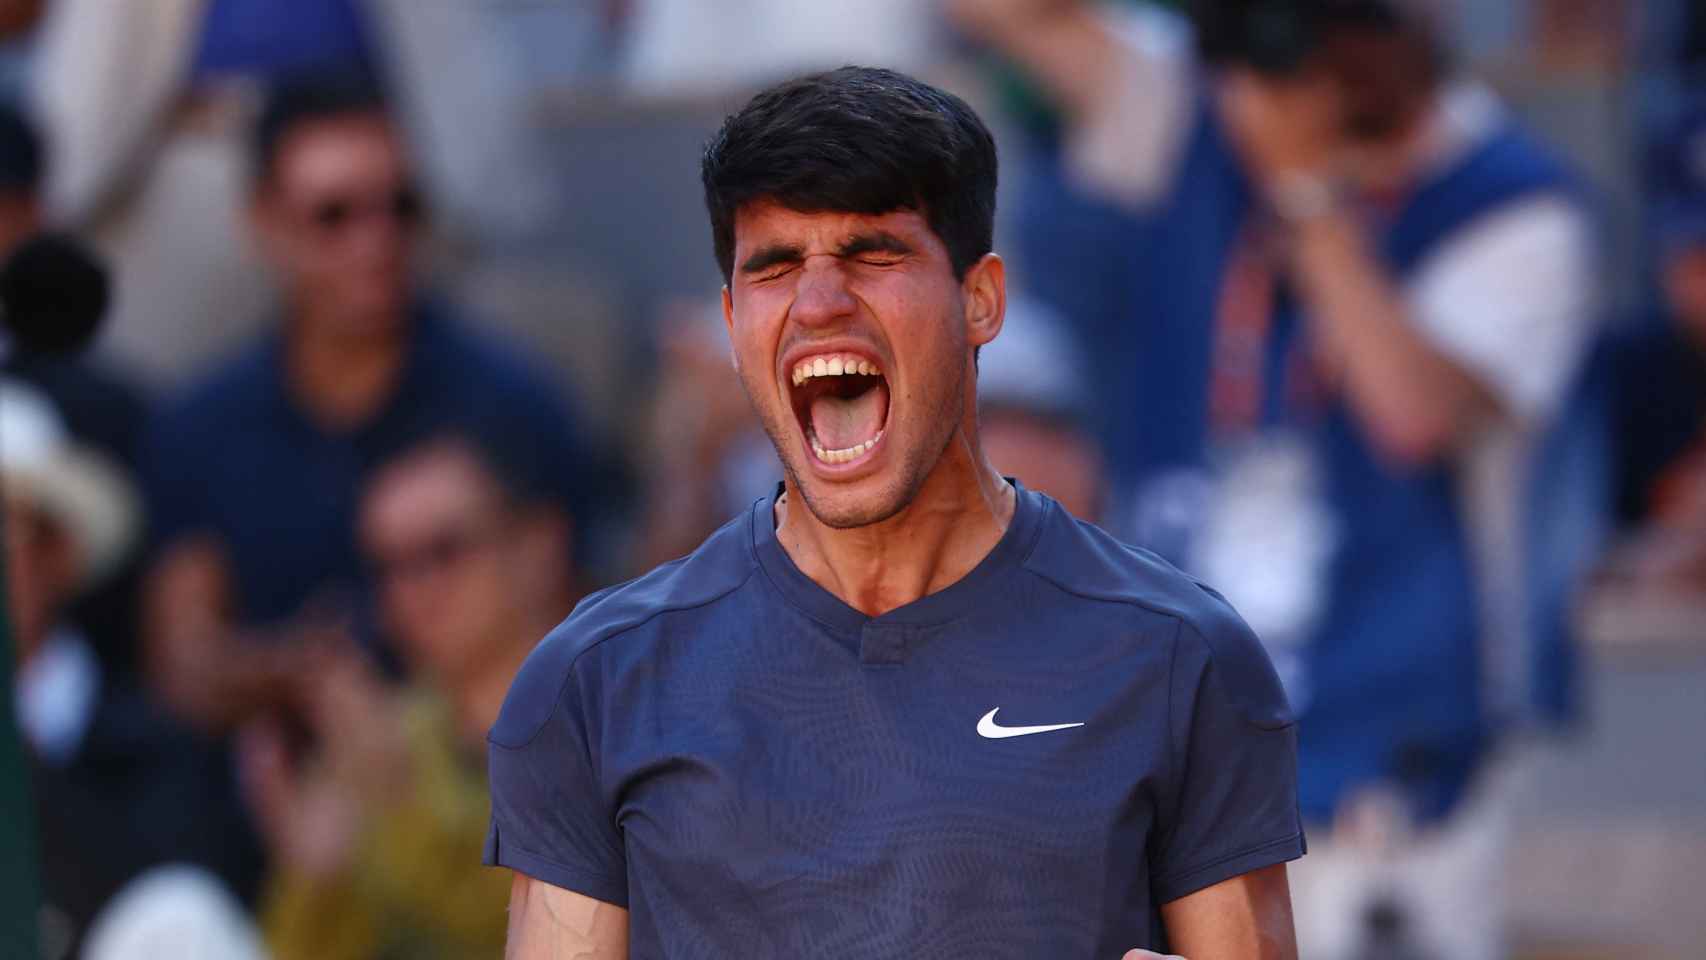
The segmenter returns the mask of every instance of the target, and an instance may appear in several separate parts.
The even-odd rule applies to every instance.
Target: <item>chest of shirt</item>
[[[786,611],[724,621],[660,641],[643,667],[607,674],[598,746],[601,783],[637,876],[712,876],[749,906],[780,887],[820,886],[825,894],[875,885],[892,892],[914,883],[932,895],[983,903],[1008,897],[1103,901],[1110,872],[1139,887],[1148,839],[1172,773],[1167,671],[1172,633],[1122,628],[1102,610],[1034,610],[1017,605],[942,628],[870,623],[855,636],[836,633]]]

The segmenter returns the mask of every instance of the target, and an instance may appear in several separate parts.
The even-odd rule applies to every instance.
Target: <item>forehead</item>
[[[443,448],[412,456],[389,467],[378,474],[369,490],[365,505],[366,527],[372,536],[397,536],[432,527],[448,518],[460,518],[481,509],[496,500],[495,484],[470,454],[454,448]]]
[[[773,201],[759,201],[741,206],[734,218],[735,260],[760,247],[778,244],[802,247],[806,252],[828,252],[843,246],[849,238],[881,231],[909,242],[917,252],[946,256],[946,249],[921,212],[901,209],[875,215],[840,211],[805,212],[786,207]]]
[[[396,178],[402,176],[406,165],[402,144],[394,129],[381,114],[355,114],[305,121],[292,130],[279,142],[272,169],[274,182],[287,189],[348,184],[353,181],[377,178]]]

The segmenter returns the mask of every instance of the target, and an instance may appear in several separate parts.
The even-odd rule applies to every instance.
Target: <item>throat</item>
[[[809,407],[811,432],[817,444],[827,451],[862,450],[875,440],[885,424],[889,400],[887,386],[880,382],[876,382],[855,393],[827,392],[813,399]]]
[[[1017,495],[1013,487],[990,470],[992,482],[971,498],[955,497],[944,503],[946,491],[927,487],[898,515],[863,528],[833,528],[817,520],[792,483],[774,505],[775,535],[779,546],[801,573],[851,607],[871,617],[880,616],[949,587],[971,573],[998,545],[1016,515]]]

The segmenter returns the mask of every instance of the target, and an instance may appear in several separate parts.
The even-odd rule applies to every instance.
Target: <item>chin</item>
[[[818,484],[796,482],[806,507],[821,524],[834,529],[853,529],[880,523],[900,513],[910,502],[909,492],[889,484],[871,491],[814,489]]]
[[[884,457],[868,463],[854,475],[826,473],[823,464],[799,454],[783,459],[792,484],[815,519],[831,529],[853,529],[881,523],[903,512],[916,498],[935,458],[927,456],[924,447],[909,449],[895,436],[885,441]]]

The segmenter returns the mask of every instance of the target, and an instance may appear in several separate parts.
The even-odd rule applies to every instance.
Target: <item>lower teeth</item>
[[[821,461],[832,464],[844,463],[854,459],[873,448],[883,435],[881,430],[876,435],[864,442],[855,446],[838,450],[824,450],[814,434],[810,438],[810,443],[816,457]]]

